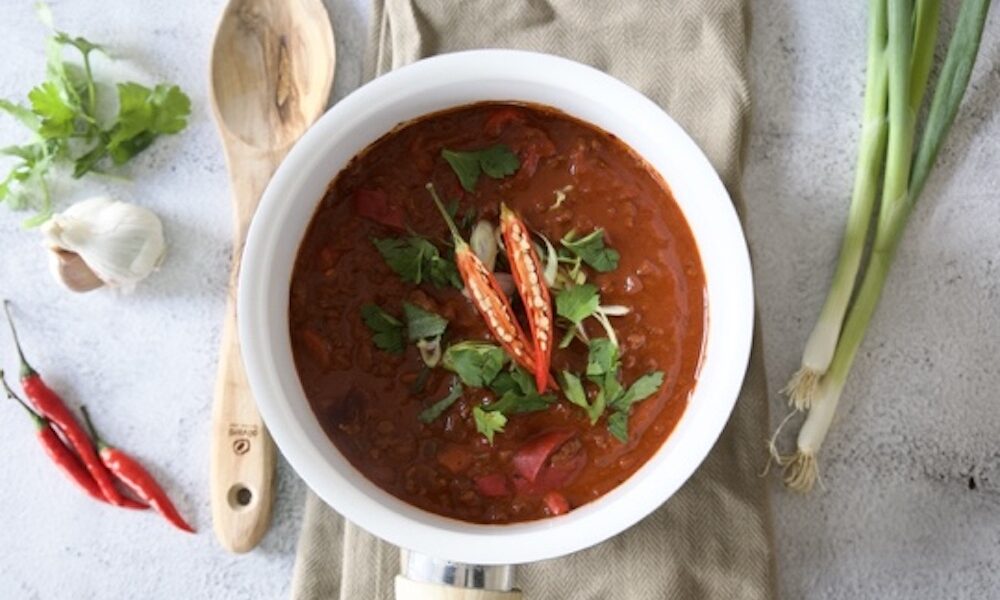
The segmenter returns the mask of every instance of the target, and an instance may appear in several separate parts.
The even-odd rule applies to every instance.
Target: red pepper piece
[[[0,379],[8,397],[20,404],[36,424],[38,438],[50,460],[58,467],[82,490],[95,500],[106,503],[107,501],[96,482],[78,458],[63,442],[51,426],[49,420],[36,413],[10,389],[0,370]],[[147,505],[125,498],[124,507],[136,509],[148,509]]]
[[[443,205],[432,184],[427,184],[427,188],[441,213],[452,235],[455,246],[455,261],[470,298],[489,328],[491,333],[515,362],[533,374],[536,370],[533,352],[534,346],[525,334],[513,313],[510,303],[493,275],[485,266],[461,235]]]
[[[544,270],[533,244],[527,227],[517,214],[502,203],[500,219],[501,229],[514,281],[527,315],[532,338],[535,361],[534,375],[536,379],[536,385],[539,390],[544,390],[548,385],[554,329],[554,318],[549,290],[544,278]]]
[[[563,514],[569,511],[569,504],[564,495],[556,491],[550,491],[543,496],[543,502],[551,515],[556,516]]]
[[[119,449],[109,445],[100,438],[95,430],[85,406],[81,407],[88,427],[94,440],[98,447],[101,459],[106,467],[129,489],[163,516],[177,528],[190,533],[196,533],[195,529],[183,519],[165,492],[155,479],[138,461]]]
[[[355,192],[352,198],[354,207],[360,216],[392,228],[400,230],[405,230],[404,214],[401,207],[390,203],[387,193],[380,189],[373,190],[361,189]]]
[[[515,471],[528,482],[534,482],[548,459],[556,450],[574,436],[573,430],[559,430],[545,433],[526,442],[517,452],[512,459]]]
[[[62,399],[46,385],[40,376],[25,360],[9,309],[9,301],[4,300],[4,307],[20,361],[20,381],[25,394],[40,414],[51,422],[62,434],[96,482],[107,501],[118,506],[127,506],[126,498],[114,486],[113,479],[98,457],[85,431],[76,420]]]

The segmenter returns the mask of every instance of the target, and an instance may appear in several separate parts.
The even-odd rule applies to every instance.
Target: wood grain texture
[[[268,528],[272,506],[275,448],[253,401],[242,360],[237,329],[236,298],[239,268],[248,227],[269,179],[292,145],[325,109],[333,77],[335,58],[332,29],[325,9],[319,0],[232,0],[226,8],[216,33],[211,66],[211,96],[230,175],[234,211],[233,256],[213,407],[211,461],[211,494],[214,531],[222,546],[233,552],[245,552],[255,547]]]
[[[463,588],[418,582],[406,578],[398,575],[395,580],[395,600],[522,600],[522,593],[517,590],[505,592]]]

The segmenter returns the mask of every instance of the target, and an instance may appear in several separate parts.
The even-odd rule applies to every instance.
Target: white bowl
[[[479,50],[432,57],[399,69],[366,84],[331,108],[297,143],[271,180],[254,218],[245,247],[238,297],[239,329],[246,369],[259,409],[277,445],[300,476],[328,504],[356,524],[393,544],[443,559],[479,564],[513,564],[551,558],[586,548],[625,530],[660,506],[691,476],[721,433],[740,390],[749,354],[753,321],[753,300],[750,262],[740,224],[729,197],[712,166],[690,137],[653,102],[618,80],[589,67],[554,56],[517,51]],[[504,525],[472,524],[432,514],[405,503],[376,486],[351,465],[323,432],[304,394],[292,358],[288,323],[289,285],[299,243],[329,183],[354,156],[399,124],[441,110],[486,100],[531,102],[551,106],[617,135],[662,174],[687,219],[700,252],[707,283],[707,332],[701,372],[685,413],[661,449],[627,481],[599,499],[559,517]]]

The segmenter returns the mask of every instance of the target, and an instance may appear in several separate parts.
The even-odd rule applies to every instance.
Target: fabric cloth
[[[702,147],[726,184],[741,214],[746,211],[739,194],[742,149],[750,103],[746,71],[748,12],[746,0],[618,0],[612,3],[587,0],[375,0],[372,37],[366,63],[368,79],[432,54],[476,48],[499,47],[543,51],[574,59],[615,75],[659,103]],[[767,487],[760,476],[766,461],[768,403],[760,344],[756,340],[749,369],[737,406],[721,438],[696,474],[662,507],[635,526],[603,544],[564,558],[520,566],[517,583],[527,600],[762,599],[774,597],[774,566]],[[293,580],[293,598],[300,600],[391,600],[394,577],[399,571],[399,550],[346,521],[311,493],[308,499]]]

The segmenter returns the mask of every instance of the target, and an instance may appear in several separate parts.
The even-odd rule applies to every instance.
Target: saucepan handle
[[[395,600],[522,600],[522,593],[516,590],[508,591],[499,591],[480,589],[457,587],[449,585],[436,584],[414,581],[401,576],[396,576],[395,587]]]
[[[396,600],[522,600],[521,592],[513,589],[514,579],[514,567],[510,565],[476,565],[440,559],[403,549],[401,553],[401,563],[402,575],[397,576],[395,582],[395,592]]]

